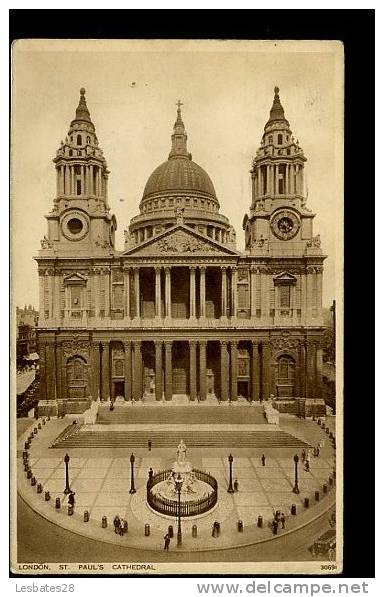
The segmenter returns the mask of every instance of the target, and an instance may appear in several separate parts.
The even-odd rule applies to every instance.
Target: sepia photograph
[[[13,573],[46,575],[339,574],[343,568],[343,186],[344,50],[341,41],[20,39],[12,46],[11,199],[12,356],[11,377],[11,566]]]

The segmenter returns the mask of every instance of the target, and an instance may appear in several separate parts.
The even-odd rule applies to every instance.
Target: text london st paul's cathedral
[[[307,207],[303,179],[306,157],[291,131],[275,87],[273,105],[251,168],[252,192],[250,211],[244,218],[245,250],[237,250],[235,231],[221,210],[213,183],[203,168],[193,161],[187,147],[187,137],[179,101],[168,159],[154,170],[147,181],[137,214],[130,222],[123,251],[115,250],[116,217],[112,215],[108,200],[109,171],[86,102],[84,89],[80,89],[80,101],[66,138],[54,157],[57,187],[52,211],[46,216],[49,228],[36,258],[38,265],[40,308],[38,335],[41,380],[39,414],[83,413],[93,400],[113,400],[187,405],[191,400],[210,403],[271,400],[278,411],[308,416],[325,414],[322,392],[321,364],[323,255],[319,236],[313,230],[314,213]]]

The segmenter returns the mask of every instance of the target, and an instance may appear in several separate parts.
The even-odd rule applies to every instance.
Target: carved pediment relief
[[[86,284],[87,280],[87,278],[81,274],[77,272],[76,273],[70,274],[64,277],[64,281],[63,279],[64,284]]]
[[[213,255],[215,254],[220,255],[236,254],[234,251],[199,234],[188,230],[184,227],[178,227],[148,241],[127,251],[126,254],[145,255],[175,255],[179,254],[184,255]]]
[[[281,273],[274,277],[274,283],[278,285],[279,284],[296,284],[297,280],[295,276],[287,272],[281,272]]]

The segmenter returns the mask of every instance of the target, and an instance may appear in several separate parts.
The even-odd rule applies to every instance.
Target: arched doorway
[[[296,374],[296,364],[295,360],[292,356],[288,355],[281,355],[277,360],[277,370],[276,391],[277,397],[282,398],[290,398],[294,396],[294,390]]]
[[[70,399],[83,398],[87,396],[87,386],[88,376],[86,360],[80,356],[76,355],[67,359],[66,369],[67,367],[67,382],[68,398]]]

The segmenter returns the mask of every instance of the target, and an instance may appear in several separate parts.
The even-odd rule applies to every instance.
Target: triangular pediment
[[[183,224],[179,224],[172,227],[161,234],[125,251],[123,255],[146,255],[150,256],[195,255],[239,255],[236,251],[229,248],[205,236]]]
[[[288,272],[282,272],[280,273],[274,277],[274,282],[277,283],[285,283],[296,284],[297,280],[297,278],[293,275]]]
[[[73,283],[80,283],[84,284],[87,280],[87,278],[81,274],[77,272],[76,273],[70,274],[64,277],[64,284]]]

